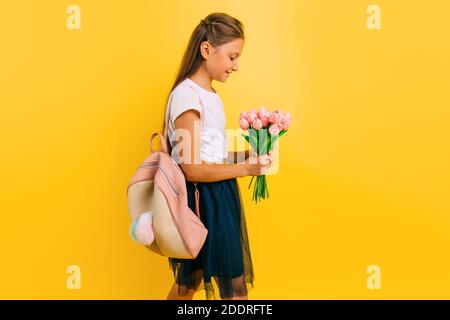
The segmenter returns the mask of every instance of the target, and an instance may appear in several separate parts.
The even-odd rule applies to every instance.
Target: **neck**
[[[212,91],[210,92],[215,92],[211,85],[212,81],[212,79],[208,73],[204,70],[203,66],[201,67],[200,67],[196,73],[189,78],[194,81],[207,90]]]

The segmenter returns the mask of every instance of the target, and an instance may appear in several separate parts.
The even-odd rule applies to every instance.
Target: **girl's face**
[[[239,38],[221,45],[215,48],[211,46],[208,42],[203,42],[201,50],[202,54],[205,59],[205,67],[207,71],[210,75],[212,79],[221,82],[225,82],[232,72],[238,70],[238,61],[243,49],[244,41]]]

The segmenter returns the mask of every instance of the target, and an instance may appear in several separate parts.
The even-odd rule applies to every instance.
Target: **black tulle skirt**
[[[176,282],[179,286],[178,294],[182,296],[187,294],[189,290],[205,290],[206,299],[221,299],[247,295],[249,290],[254,286],[254,275],[243,207],[237,178],[214,182],[198,182],[197,186],[200,196],[200,211],[201,219],[208,231],[206,240],[196,259],[187,259],[169,258],[169,265],[173,272]],[[186,181],[189,207],[195,212],[195,187],[193,182]]]

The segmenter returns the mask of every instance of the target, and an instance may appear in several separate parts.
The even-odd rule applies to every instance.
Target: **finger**
[[[260,169],[261,175],[263,175],[268,174],[266,173],[270,170],[269,169],[268,167],[262,167],[261,171]]]
[[[260,167],[265,170],[269,170],[271,165],[271,163],[269,162],[264,164]]]
[[[269,156],[272,162],[276,161],[275,160],[275,154],[273,153],[272,152]]]
[[[258,158],[260,163],[263,165],[269,164],[270,162],[269,156],[265,155],[263,155]]]

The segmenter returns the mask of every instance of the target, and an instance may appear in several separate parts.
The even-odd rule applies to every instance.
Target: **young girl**
[[[166,299],[192,299],[202,283],[208,299],[216,299],[216,295],[212,282],[213,278],[219,290],[219,294],[222,299],[247,299],[248,283],[253,287],[254,276],[243,206],[236,177],[261,175],[266,173],[271,166],[272,155],[257,157],[254,153],[247,150],[240,153],[227,150],[223,104],[217,92],[211,85],[212,80],[225,82],[232,72],[238,70],[238,59],[241,54],[244,42],[243,26],[240,21],[224,13],[213,13],[204,18],[195,29],[190,39],[175,83],[169,96],[163,128],[163,133],[167,122],[168,130],[169,152],[173,158],[177,159],[185,175],[189,206],[195,213],[195,190],[199,191],[200,218],[209,232],[204,244],[196,259],[185,259],[169,258],[169,264],[174,274],[175,282]],[[174,148],[178,140],[180,129],[184,129],[191,137],[190,159],[201,159],[200,163],[184,162],[178,160]],[[202,118],[201,137],[194,129],[195,123],[199,123]]]

